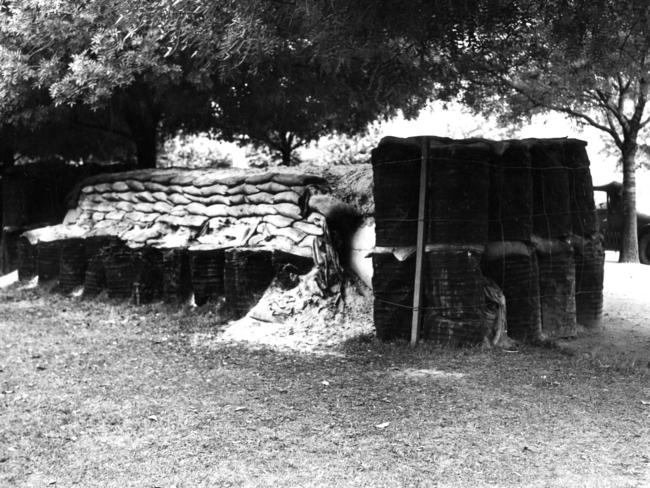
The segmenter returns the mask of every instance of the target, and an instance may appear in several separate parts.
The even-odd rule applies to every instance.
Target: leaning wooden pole
[[[422,293],[422,279],[424,263],[425,239],[425,216],[427,196],[427,172],[429,143],[426,137],[420,138],[421,146],[420,181],[419,190],[418,219],[416,249],[416,263],[414,285],[412,322],[411,331],[411,338],[410,345],[415,346],[418,342],[420,334],[422,314],[421,315]]]

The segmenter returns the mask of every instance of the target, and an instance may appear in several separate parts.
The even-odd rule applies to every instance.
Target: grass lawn
[[[363,336],[320,352],[299,352],[218,342],[219,326],[208,312],[83,301],[15,288],[0,292],[0,486],[41,487],[218,487],[231,486],[480,487],[484,486],[615,487],[650,487],[650,375],[646,367],[617,368],[580,355],[571,356],[552,349],[523,349],[517,352],[441,349],[425,346],[413,350],[403,344],[382,344]]]

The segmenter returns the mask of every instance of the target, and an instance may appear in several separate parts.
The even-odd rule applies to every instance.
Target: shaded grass
[[[14,289],[0,293],[0,486],[387,486],[522,486],[613,487],[650,485],[650,376],[643,370],[602,368],[595,362],[546,349],[524,349],[516,353],[470,350],[452,351],[424,345],[414,350],[403,344],[382,344],[363,336],[323,353],[298,353],[216,342],[220,324],[214,314],[156,306],[138,307],[101,302],[87,302]]]

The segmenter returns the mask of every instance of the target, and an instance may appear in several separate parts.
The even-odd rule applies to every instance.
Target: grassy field
[[[319,352],[302,353],[218,342],[219,327],[214,316],[206,312],[83,301],[14,288],[0,292],[0,487],[203,487],[241,486],[492,487],[650,487],[650,376],[647,368],[616,368],[580,354],[572,356],[553,349],[522,349],[517,352],[470,350],[458,351],[380,343],[363,336]]]

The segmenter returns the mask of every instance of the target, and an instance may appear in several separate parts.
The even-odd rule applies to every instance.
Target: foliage
[[[472,49],[459,48],[457,68],[470,83],[465,84],[464,100],[478,110],[499,112],[505,121],[549,110],[560,112],[600,130],[611,138],[621,154],[625,200],[625,228],[621,256],[622,261],[638,261],[634,170],[639,138],[650,122],[650,112],[647,107],[648,87],[650,80],[650,8],[646,2],[639,0],[603,0],[595,3],[584,0],[560,0],[539,5],[532,3],[522,10],[522,19],[516,30],[487,38],[480,44],[472,45]]]
[[[158,164],[159,167],[202,168],[223,168],[232,166],[232,158],[229,154],[225,153],[219,142],[207,134],[198,134],[194,135],[178,135],[165,141],[161,153]]]

